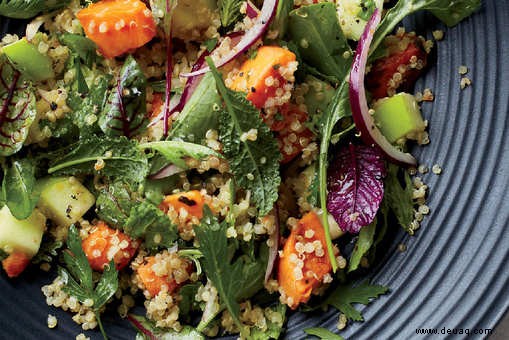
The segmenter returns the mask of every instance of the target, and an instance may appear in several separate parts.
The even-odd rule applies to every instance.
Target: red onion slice
[[[247,1],[246,14],[250,19],[253,19],[259,16],[260,14],[260,10],[249,0]]]
[[[152,333],[151,331],[144,327],[145,326],[132,315],[128,313],[127,318],[136,329],[146,336],[151,340],[159,340],[157,336]]]
[[[247,31],[239,43],[220,59],[215,65],[218,68],[222,67],[251,47],[264,33],[268,28],[270,23],[276,12],[278,0],[265,0],[262,7],[261,12],[252,28]],[[194,77],[205,73],[210,70],[208,66],[205,66],[197,71],[181,74],[182,77]]]
[[[170,164],[164,167],[156,173],[150,176],[149,178],[154,180],[163,179],[184,171],[186,171],[185,170],[173,164]]]
[[[350,86],[349,90],[351,107],[355,124],[360,134],[361,139],[368,145],[377,145],[389,160],[398,164],[408,166],[415,166],[417,163],[416,159],[409,153],[404,153],[388,142],[376,125],[374,119],[370,113],[366,97],[364,82],[367,60],[370,47],[376,28],[381,20],[381,13],[379,9],[376,9],[366,26],[365,30],[360,39],[357,48],[350,76]]]
[[[272,274],[278,254],[280,238],[279,210],[276,204],[274,208],[275,222],[275,231],[271,235],[269,239],[272,241],[271,245],[269,248],[268,264],[266,269],[264,282],[267,283]]]

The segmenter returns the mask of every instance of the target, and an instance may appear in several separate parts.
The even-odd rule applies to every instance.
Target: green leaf
[[[99,120],[99,125],[104,133],[109,136],[122,136],[131,137],[146,129],[146,93],[147,81],[140,67],[133,56],[129,55],[120,71],[119,77],[117,80],[117,86],[113,89],[109,95],[106,105],[100,115]]]
[[[320,327],[317,327],[313,328],[308,328],[303,330],[309,335],[312,335],[317,337],[323,340],[343,340],[344,338],[339,335],[334,333],[327,329]]]
[[[304,62],[308,64],[327,76],[332,76],[338,81],[343,80],[350,67],[352,59],[352,52],[341,30],[338,19],[335,5],[331,3],[323,3],[300,7],[292,11],[289,16],[288,32],[291,39],[298,48],[300,54]]]
[[[27,82],[20,79],[22,75],[17,71],[12,68],[4,54],[0,54],[0,156],[9,156],[18,152],[22,147],[28,135],[30,126],[31,126],[36,116],[35,95],[33,89]],[[1,9],[2,3],[0,4]]]
[[[376,228],[377,224],[377,218],[370,224],[362,228],[360,232],[352,254],[350,258],[348,272],[351,272],[357,269],[361,261],[362,257],[366,255],[373,243]]]
[[[294,0],[279,0],[277,9],[275,17],[271,24],[270,31],[278,31],[278,38],[283,38],[287,31],[288,25],[289,13],[293,10],[294,6]]]
[[[97,46],[93,41],[84,36],[78,34],[64,33],[58,36],[58,38],[61,44],[66,45],[72,52],[78,56],[81,60],[88,68],[92,68],[95,61],[99,58],[96,52]]]
[[[40,193],[35,190],[35,163],[29,158],[24,158],[26,159],[13,160],[11,165],[5,168],[2,187],[3,195],[7,205],[13,216],[19,220],[23,220],[29,217],[32,213],[39,199],[39,195]]]
[[[212,74],[208,73],[202,78],[188,102],[173,124],[170,133],[171,138],[189,142],[200,143],[206,138],[206,132],[211,129],[218,130],[219,126],[219,117],[218,110],[220,109],[221,99],[215,85],[215,80]]]
[[[131,182],[139,183],[144,180],[148,172],[148,161],[146,155],[139,150],[137,142],[124,137],[116,138],[92,136],[81,140],[70,147],[71,151],[65,155],[54,160],[50,163],[49,174],[66,175],[80,175],[101,174],[108,177],[114,177]],[[94,170],[94,166],[99,159],[104,161],[104,168],[98,171]]]
[[[172,224],[168,216],[167,216],[155,206],[147,202],[143,202],[132,208],[124,230],[130,236],[134,238],[144,238],[147,247],[150,248],[164,247],[168,248],[172,246],[178,237],[178,232],[176,226]]]
[[[58,274],[62,280],[64,284],[63,290],[68,294],[75,297],[77,299],[82,303],[87,299],[91,298],[91,292],[83,288],[73,277],[65,268],[59,267]]]
[[[131,314],[129,314],[128,319],[133,327],[138,331],[138,335],[136,339],[150,340],[154,339],[163,340],[203,340],[205,339],[203,335],[193,328],[189,326],[184,326],[179,332],[172,330],[167,330],[156,327],[154,323],[146,318],[142,316]],[[154,335],[149,337],[146,333]]]
[[[179,305],[179,311],[181,316],[188,317],[190,312],[197,309],[198,307],[195,297],[201,284],[199,283],[192,283],[182,286],[179,290],[179,294],[181,298]]]
[[[99,218],[110,225],[122,228],[125,226],[131,210],[134,205],[139,202],[133,198],[134,194],[134,191],[129,184],[121,180],[117,180],[105,186],[101,189],[96,201],[96,211]]]
[[[82,241],[79,235],[79,231],[74,224],[69,229],[67,240],[67,244],[69,251],[63,252],[65,263],[71,275],[79,281],[79,285],[83,287],[88,292],[92,292],[93,288],[92,271],[87,258],[82,248]]]
[[[367,305],[374,299],[388,292],[388,288],[380,285],[372,285],[366,282],[363,282],[357,286],[343,285],[338,286],[326,299],[325,304],[331,305],[337,309],[347,317],[347,319],[357,321],[364,321],[361,313],[354,308],[353,304],[356,303]]]
[[[250,190],[254,202],[259,210],[259,214],[263,216],[269,213],[278,197],[278,190],[281,180],[279,173],[279,161],[281,157],[276,140],[267,125],[262,121],[259,111],[245,98],[245,94],[229,90],[224,84],[220,74],[208,57],[207,61],[216,80],[216,86],[224,102],[225,108],[220,114],[220,140],[223,144],[224,154],[229,163],[231,171],[235,175],[236,183],[245,189]],[[257,131],[257,137],[255,141],[247,140],[241,136],[253,129]]]
[[[241,18],[242,14],[240,11],[242,5],[244,1],[242,0],[219,0],[220,17],[221,21],[223,27],[227,27],[239,20]]]
[[[406,231],[410,230],[411,223],[414,218],[413,185],[410,176],[407,171],[403,170],[403,172],[405,187],[403,187],[398,177],[400,169],[397,165],[390,164],[388,168],[387,176],[385,180],[385,199],[389,208],[392,210],[398,222]]]
[[[323,121],[320,125],[320,135],[321,139],[318,169],[320,206],[324,209],[326,208],[327,198],[327,177],[328,157],[329,145],[334,128],[340,119],[351,116],[351,112],[349,100],[348,82],[342,82],[336,91],[336,92],[327,111],[323,117]],[[333,270],[335,272],[337,268],[337,263],[333,254],[332,239],[331,241],[328,218],[328,214],[322,214],[322,222],[325,232],[327,247]]]
[[[48,12],[66,6],[71,0],[0,0],[0,16],[2,16],[19,19],[27,19],[33,17],[41,12]]]
[[[96,286],[95,291],[94,307],[98,310],[97,306],[101,306],[105,305],[110,298],[114,295],[118,288],[118,273],[115,266],[113,259],[105,269],[99,281]]]
[[[201,221],[201,225],[195,229],[196,237],[200,245],[199,249],[203,254],[202,262],[204,271],[217,290],[220,297],[221,304],[226,306],[237,326],[242,329],[239,317],[240,307],[237,301],[251,297],[258,290],[263,287],[264,274],[267,256],[261,255],[262,259],[250,259],[245,256],[238,259],[233,263],[230,263],[228,255],[228,245],[226,233],[228,226],[227,222],[219,223],[207,206],[204,207],[204,215]]]
[[[219,158],[223,158],[223,156],[217,152],[207,147],[197,144],[179,141],[160,141],[158,142],[152,142],[141,144],[139,145],[140,149],[149,149],[156,150],[165,157],[167,161],[174,164],[182,169],[187,169],[188,167],[185,161],[185,158],[190,157],[199,160],[203,160],[211,156],[214,156]]]
[[[449,26],[453,26],[479,9],[481,4],[481,0],[399,0],[398,3],[387,11],[376,32],[370,48],[370,54],[373,54],[381,44],[385,37],[393,31],[397,24],[401,22],[405,17],[420,10],[430,10],[436,16],[443,21]]]

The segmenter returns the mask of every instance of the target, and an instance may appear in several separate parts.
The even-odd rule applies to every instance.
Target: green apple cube
[[[46,216],[60,226],[68,226],[79,221],[82,217],[95,203],[95,198],[75,177],[59,177],[57,178],[50,178],[42,180],[37,184],[41,194],[40,199],[37,206]]]
[[[414,96],[406,93],[400,93],[390,97],[384,98],[377,101],[373,106],[374,112],[374,118],[377,126],[390,143],[394,143],[402,138],[419,140],[425,130],[426,126],[421,114],[419,106]]]
[[[35,209],[30,217],[24,220],[18,220],[12,215],[7,206],[4,206],[0,211],[0,248],[7,253],[11,253],[15,251],[21,252],[25,254],[29,257],[33,257],[38,252],[46,225],[46,217],[37,209]]]
[[[3,47],[2,51],[7,57],[14,67],[30,80],[41,81],[49,79],[54,77],[51,58],[39,52],[36,46],[27,41],[25,37],[13,43]]]

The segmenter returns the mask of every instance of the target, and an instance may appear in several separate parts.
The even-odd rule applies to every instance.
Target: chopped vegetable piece
[[[7,258],[2,261],[2,266],[9,278],[17,277],[23,272],[30,262],[30,257],[24,253],[17,251],[19,252],[14,252],[10,254]]]
[[[264,107],[268,99],[277,97],[276,93],[277,89],[283,89],[287,81],[283,75],[281,68],[287,67],[289,63],[296,61],[296,55],[287,49],[276,46],[263,46],[258,49],[254,58],[246,60],[243,64],[238,75],[234,79],[231,88],[236,91],[248,92],[247,97],[258,109]]]
[[[135,49],[144,45],[151,40],[156,34],[156,25],[151,12],[143,2],[139,0],[103,0],[92,4],[77,13],[77,17],[84,29],[86,36],[97,44],[101,53],[108,58],[112,58],[124,54],[130,50]]]
[[[201,219],[203,215],[203,207],[205,203],[205,199],[201,193],[196,190],[180,193],[166,196],[164,200],[160,205],[160,209],[167,213],[171,206],[176,212],[180,213],[182,209],[188,213],[191,217],[193,216],[199,219]]]
[[[314,212],[310,212],[301,218],[296,226],[292,229],[291,233],[284,246],[283,254],[280,258],[278,270],[278,282],[282,291],[282,295],[286,298],[286,303],[294,310],[300,303],[304,303],[308,301],[312,291],[323,283],[326,276],[332,269],[331,264],[326,252],[326,247],[324,231],[318,215]]]
[[[54,77],[54,73],[52,67],[52,61],[48,56],[43,54],[38,51],[37,47],[27,41],[25,37],[13,43],[3,47],[2,51],[17,70],[21,72],[23,76],[34,81],[42,81]]]
[[[406,138],[416,140],[421,140],[426,127],[424,122],[417,102],[414,96],[406,93],[400,93],[391,97],[378,100],[373,107],[375,111],[374,117],[377,125],[382,133],[391,144],[402,138]]]
[[[37,209],[34,210],[30,217],[24,220],[18,220],[12,215],[7,206],[4,206],[0,211],[0,249],[9,254],[16,252],[24,253],[27,257],[31,258],[38,252],[44,231],[46,228],[46,217]]]
[[[113,260],[117,270],[120,270],[127,266],[136,252],[138,247],[138,242],[132,239],[118,230],[112,229],[105,223],[100,221],[92,229],[89,235],[82,241],[82,247],[89,262],[92,269],[98,271],[102,272],[107,265]]]
[[[173,292],[177,288],[183,283],[178,284],[175,279],[166,275],[158,276],[154,269],[157,264],[157,260],[156,256],[150,256],[145,258],[143,264],[139,266],[136,270],[137,276],[150,296],[153,297],[159,294],[163,289],[169,293]],[[191,263],[189,261],[187,268],[188,273],[192,268]]]
[[[426,65],[428,55],[423,46],[423,38],[415,35],[415,33],[407,33],[388,36],[384,41],[387,52],[386,56],[374,62],[369,73],[367,74],[366,87],[375,100],[381,98],[394,95],[398,91],[410,91],[413,87],[417,79]]]

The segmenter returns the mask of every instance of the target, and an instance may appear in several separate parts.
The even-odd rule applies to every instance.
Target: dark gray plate
[[[350,325],[343,334],[354,339],[425,338],[416,334],[416,328],[457,329],[482,329],[493,328],[509,307],[509,131],[508,109],[509,91],[509,1],[487,0],[479,13],[446,32],[445,39],[436,45],[437,57],[427,74],[417,85],[417,91],[429,87],[435,94],[435,102],[423,104],[423,110],[430,123],[431,145],[415,151],[420,161],[428,165],[439,164],[443,167],[443,175],[426,174],[424,178],[431,188],[429,202],[432,212],[414,238],[399,234],[378,267],[372,269],[372,276],[375,282],[391,287],[392,292],[363,310],[365,322]],[[72,322],[69,314],[46,306],[40,287],[53,279],[38,272],[25,275],[18,280],[10,281],[2,277],[0,281],[0,338],[11,339],[71,339],[82,330]],[[331,311],[318,316],[294,315],[289,320],[287,338],[294,339],[303,337],[302,328],[319,325],[334,329],[338,315]],[[135,332],[123,321],[105,319],[107,332],[114,339],[132,339]],[[459,65],[467,65],[474,85],[461,91],[458,70]],[[442,27],[428,16],[421,16],[416,19],[416,25],[428,31]],[[56,315],[59,321],[57,330],[49,330],[46,325],[47,313]],[[402,254],[394,250],[399,242],[407,243],[408,250]],[[444,337],[446,335],[435,335],[428,338]],[[5,24],[0,17],[0,29]],[[93,338],[99,338],[99,333],[93,333]]]

